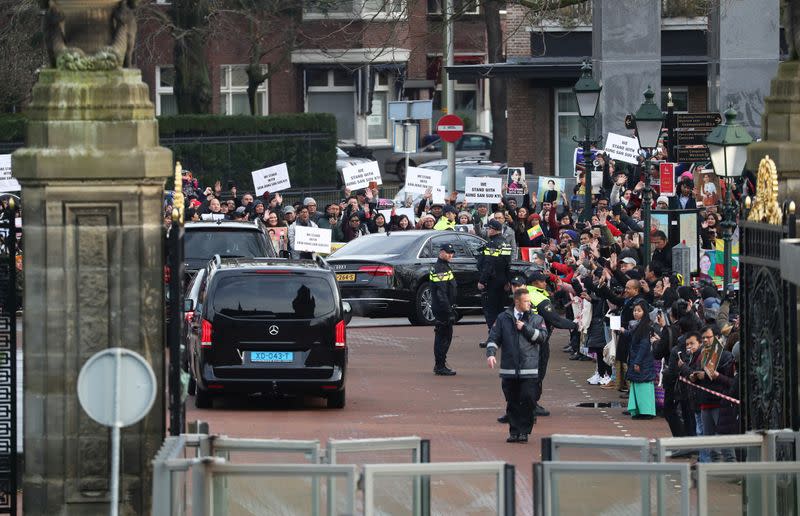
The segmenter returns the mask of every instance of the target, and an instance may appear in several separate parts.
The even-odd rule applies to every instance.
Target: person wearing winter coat
[[[634,419],[652,419],[656,414],[655,394],[654,383],[655,375],[654,358],[652,350],[650,336],[651,326],[648,307],[646,301],[639,299],[633,305],[633,319],[627,332],[629,336],[629,346],[627,378],[630,384],[630,392],[628,410]]]
[[[531,311],[530,295],[526,289],[520,288],[514,292],[514,305],[499,315],[489,334],[486,350],[488,367],[494,369],[497,364],[496,354],[498,349],[502,349],[499,373],[507,407],[506,413],[509,421],[509,443],[527,443],[535,420],[534,410],[539,384],[538,380],[539,368],[539,347],[546,341],[548,334],[544,319]]]

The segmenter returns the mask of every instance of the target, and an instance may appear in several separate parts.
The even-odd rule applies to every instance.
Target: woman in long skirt
[[[630,336],[630,346],[629,350],[627,378],[630,383],[630,391],[628,409],[633,419],[652,419],[656,413],[654,382],[655,377],[654,358],[650,341],[651,325],[648,315],[648,307],[646,301],[639,300],[634,304],[633,313],[634,318],[628,331]]]

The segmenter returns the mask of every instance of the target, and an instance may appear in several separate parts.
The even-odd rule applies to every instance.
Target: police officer
[[[435,225],[433,229],[438,230],[454,230],[456,223],[457,212],[456,208],[451,205],[446,205],[443,209],[443,214],[438,220]]]
[[[548,332],[548,339],[540,346],[539,373],[538,377],[539,387],[536,398],[535,416],[549,416],[549,412],[538,403],[541,396],[543,387],[542,383],[546,374],[550,354],[549,343],[549,337],[553,327],[572,330],[578,329],[576,323],[561,316],[557,313],[550,300],[548,291],[546,289],[547,276],[543,271],[535,270],[528,277],[528,290],[531,296],[531,304],[533,312],[541,316],[546,323]]]
[[[548,334],[543,318],[531,311],[530,295],[527,290],[519,288],[514,293],[514,305],[499,315],[489,334],[486,351],[487,361],[490,368],[494,368],[496,364],[495,356],[498,349],[502,349],[499,374],[502,380],[502,389],[506,400],[509,428],[508,443],[527,443],[535,421],[534,408],[541,383],[537,378],[541,368],[540,359],[540,348],[546,341]]]
[[[435,365],[433,370],[434,374],[442,376],[452,376],[457,373],[446,365],[446,357],[451,343],[453,331],[453,325],[456,319],[455,304],[457,292],[454,274],[449,264],[455,253],[454,247],[449,242],[441,245],[437,261],[430,270],[429,277],[431,288],[431,307],[435,318],[434,339],[434,351]]]
[[[505,307],[506,292],[509,288],[510,266],[512,250],[510,245],[505,242],[501,234],[503,228],[499,221],[492,219],[487,224],[487,233],[489,240],[481,251],[477,261],[477,266],[479,273],[478,289],[481,293],[482,306],[487,326],[490,331],[498,315]]]

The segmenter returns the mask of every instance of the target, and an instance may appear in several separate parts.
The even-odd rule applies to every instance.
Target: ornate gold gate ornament
[[[783,220],[781,208],[778,199],[778,179],[776,166],[773,160],[767,156],[760,161],[757,175],[756,196],[753,202],[751,210],[747,218],[749,221],[764,222],[771,224],[781,224]]]

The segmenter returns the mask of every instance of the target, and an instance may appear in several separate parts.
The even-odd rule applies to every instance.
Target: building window
[[[387,120],[388,108],[388,101],[393,100],[390,85],[394,83],[394,75],[384,72],[377,72],[375,75],[374,86],[372,96],[371,114],[367,116],[367,136],[370,143],[387,142],[390,138],[390,127]]]
[[[358,18],[374,20],[405,18],[406,0],[312,0],[305,3],[303,19],[320,19],[324,18],[335,19],[347,19]]]
[[[668,94],[670,89],[672,95],[672,99],[675,113],[688,113],[688,87],[684,86],[662,86],[661,91],[661,102],[662,110],[666,112],[667,110]]]
[[[229,115],[268,115],[268,80],[264,81],[256,91],[256,113],[251,113],[247,93],[248,79],[246,71],[247,65],[222,65],[221,69],[220,82],[220,110],[222,114]],[[262,64],[262,72],[266,72],[267,66]]]
[[[479,3],[475,0],[453,0],[453,12],[455,16],[467,14],[479,14]],[[443,9],[442,5],[444,0],[427,0],[428,10],[428,15],[443,15]]]
[[[305,71],[305,78],[307,91],[306,98],[306,112],[329,113],[335,116],[337,123],[337,135],[340,140],[355,140],[355,88],[351,72],[342,69],[320,70],[309,69]]]
[[[177,104],[173,89],[175,80],[175,71],[173,66],[164,66],[160,67],[156,67],[156,115],[174,115],[178,114]]]
[[[477,131],[479,118],[480,113],[480,90],[478,86],[478,81],[463,81],[459,80],[454,82],[454,96],[453,113],[459,116],[464,123],[464,131]],[[433,116],[432,125],[434,128],[443,114],[443,101],[442,86],[440,82],[437,85],[433,100]]]
[[[555,136],[556,176],[573,176],[575,169],[575,154],[576,145],[572,136],[580,136],[580,122],[575,95],[571,89],[558,89],[555,93],[555,107]]]

